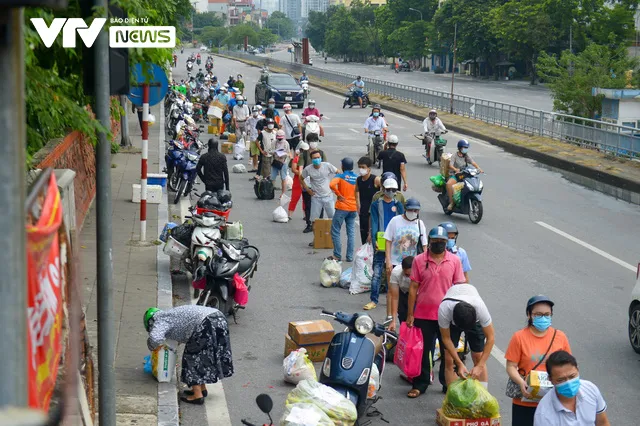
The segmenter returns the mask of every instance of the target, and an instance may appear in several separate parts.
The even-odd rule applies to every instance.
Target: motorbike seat
[[[259,256],[256,250],[250,247],[243,250],[244,258],[240,260],[238,268],[238,273],[242,274],[251,268],[254,264]]]
[[[372,333],[366,335],[366,337],[370,340],[371,340],[374,345],[375,349],[374,354],[375,352],[375,355],[379,354],[382,350],[383,342],[383,336],[377,336]]]

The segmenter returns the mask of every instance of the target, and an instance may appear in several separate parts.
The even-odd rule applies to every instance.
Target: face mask
[[[462,148],[461,151],[461,153],[466,154],[468,152],[468,148]]]
[[[551,317],[534,317],[532,323],[535,328],[539,331],[546,331],[551,325],[552,321]]]
[[[555,386],[556,391],[561,395],[567,398],[572,398],[577,395],[580,388],[580,378],[579,376],[575,378]]]
[[[449,239],[447,242],[447,246],[446,244],[447,249],[452,249],[454,248],[456,243],[455,239]]]
[[[238,101],[237,104],[241,106],[241,104],[242,106],[244,102],[242,101]]]
[[[252,114],[254,118],[257,118],[258,116],[258,112],[253,112]]]
[[[434,121],[436,117],[434,116],[430,116],[430,120]]]
[[[436,241],[438,242],[434,242],[430,243],[430,251],[435,254],[442,254],[445,250],[446,246],[446,242],[442,241]]]
[[[267,127],[269,129],[273,129],[274,127],[274,125],[272,124],[268,124]]]
[[[414,211],[407,211],[405,214],[407,218],[409,221],[413,221],[417,219],[418,215],[418,213]]]
[[[275,108],[275,104],[268,104],[268,108],[270,109],[274,109]]]
[[[378,112],[374,112],[373,115],[374,117],[378,117],[379,115],[379,113]]]
[[[314,166],[318,166],[321,165],[322,161],[322,159],[320,158],[315,158],[311,160],[313,161],[312,162]]]
[[[385,190],[384,193],[388,198],[393,198],[396,192],[394,191]],[[407,215],[410,220],[413,220],[416,218],[417,218],[417,214],[416,214],[412,212],[408,212]],[[412,219],[410,217],[410,215],[412,215],[415,214],[415,217]]]
[[[318,144],[317,142],[310,142],[309,145],[312,150],[317,148]]]
[[[366,176],[368,173],[368,169],[366,168],[361,168],[360,167],[359,172],[361,176]]]

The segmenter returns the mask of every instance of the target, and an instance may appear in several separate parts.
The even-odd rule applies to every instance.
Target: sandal
[[[416,398],[421,395],[421,392],[417,389],[412,389],[408,392],[407,396],[408,398],[412,398],[412,399]]]
[[[334,260],[338,262],[341,262],[341,259],[339,259],[333,256],[330,256],[325,259],[327,260]]]

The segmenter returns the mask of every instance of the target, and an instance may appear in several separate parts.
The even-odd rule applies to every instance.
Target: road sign
[[[136,64],[133,69],[133,80],[128,98],[135,106],[142,106],[143,84],[145,83],[149,85],[149,105],[152,106],[161,102],[168,91],[169,82],[164,70],[157,65],[149,63],[147,69],[150,75],[146,76],[143,73],[141,64]]]

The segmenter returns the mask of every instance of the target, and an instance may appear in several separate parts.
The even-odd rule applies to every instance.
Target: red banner
[[[61,333],[63,320],[62,309],[63,299],[62,294],[63,274],[61,267],[58,231],[62,222],[62,211],[61,198],[54,175],[52,173],[43,201],[41,214],[35,225],[27,224],[28,297],[28,343],[29,403],[30,407],[47,411],[55,385],[61,351]]]

